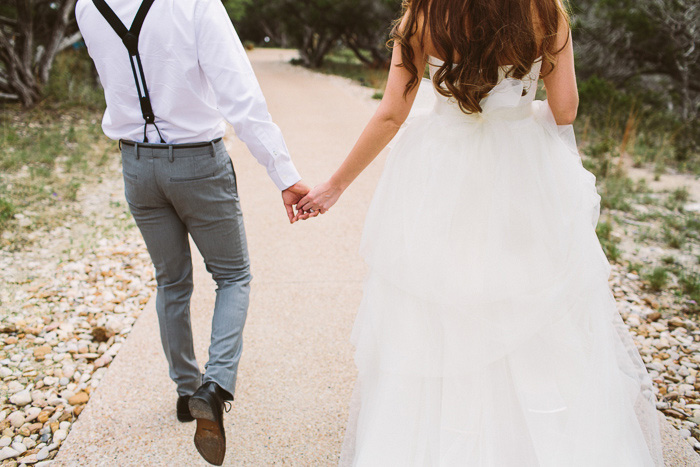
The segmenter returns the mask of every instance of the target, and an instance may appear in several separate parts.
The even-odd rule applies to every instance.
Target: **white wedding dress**
[[[340,465],[390,467],[437,466],[498,467],[642,467],[663,465],[657,415],[651,379],[619,315],[607,281],[611,270],[594,231],[600,211],[594,176],[583,168],[570,127],[557,127],[546,101],[534,101],[540,68],[538,61],[526,80],[503,79],[482,103],[483,114],[465,115],[454,101],[435,94],[431,81],[425,79],[411,117],[395,142],[367,216],[361,251],[370,268],[353,334],[359,373]]]

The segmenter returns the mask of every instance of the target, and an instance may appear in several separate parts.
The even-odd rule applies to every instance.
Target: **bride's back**
[[[415,77],[407,84],[407,92],[418,84],[419,72],[414,65],[414,45],[418,43],[425,54],[439,58],[444,63],[435,71],[433,80],[439,92],[445,96],[454,98],[465,113],[481,112],[481,101],[502,79],[505,65],[507,77],[522,79],[529,76],[535,62],[541,59],[545,74],[552,70],[558,50],[556,39],[562,21],[568,22],[568,18],[558,0],[413,0],[407,4],[403,21],[394,29],[393,36],[396,42],[402,46],[402,56],[404,67]]]

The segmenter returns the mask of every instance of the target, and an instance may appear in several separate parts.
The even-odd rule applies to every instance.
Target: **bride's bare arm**
[[[350,153],[338,169],[327,182],[317,186],[298,204],[297,209],[301,211],[318,210],[323,213],[332,207],[343,192],[355,179],[377,156],[393,138],[408,116],[418,91],[417,85],[408,95],[404,96],[405,88],[411,77],[409,72],[400,65],[402,61],[401,46],[396,44],[392,53],[392,61],[384,96],[378,109],[364,130]],[[420,72],[425,69],[426,59],[425,52],[416,38],[414,46],[414,64]]]
[[[543,79],[547,93],[547,98],[557,124],[561,125],[572,124],[576,117],[579,101],[574,65],[574,56],[571,32],[567,22],[561,20],[557,37],[556,50],[561,50],[557,56],[556,64],[553,71],[547,75]]]

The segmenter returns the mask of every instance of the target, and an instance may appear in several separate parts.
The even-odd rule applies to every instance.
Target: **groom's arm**
[[[299,182],[301,178],[292,161],[280,128],[272,121],[267,105],[244,48],[221,1],[217,0],[198,0],[195,21],[198,56],[200,65],[215,92],[219,110],[227,121],[233,126],[237,136],[243,141],[260,164],[265,166],[270,177],[280,190],[285,190]]]

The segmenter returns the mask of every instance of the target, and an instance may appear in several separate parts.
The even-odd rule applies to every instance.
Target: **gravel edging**
[[[123,199],[123,188],[119,159],[115,159],[105,170],[102,181],[85,187],[79,195],[79,217],[40,236],[24,250],[10,252],[0,249],[0,302],[2,309],[0,320],[0,461],[2,466],[29,465],[46,465],[55,455],[124,341],[155,288],[153,269],[139,232],[134,226]]]

